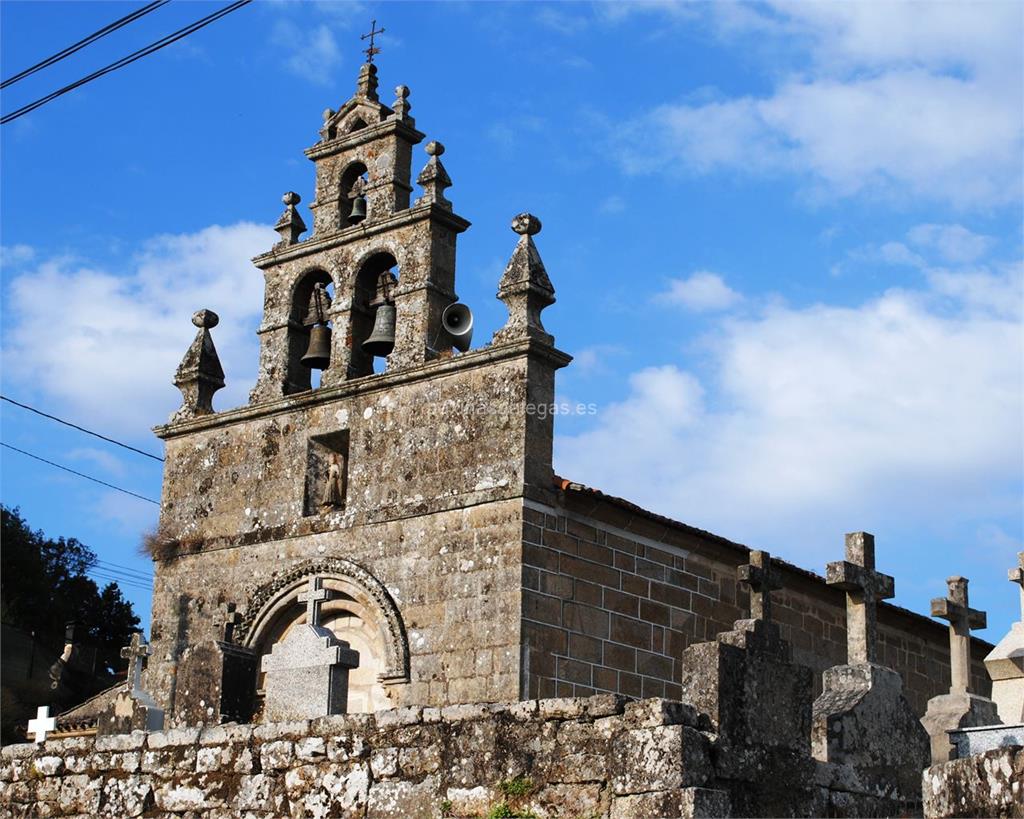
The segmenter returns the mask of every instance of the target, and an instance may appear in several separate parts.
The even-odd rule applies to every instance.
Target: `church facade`
[[[554,373],[570,363],[540,319],[556,297],[534,240],[542,224],[524,213],[511,222],[517,238],[497,293],[508,309],[508,323],[483,345],[466,350],[468,315],[455,313],[464,329],[453,326],[457,238],[470,226],[444,195],[450,183],[439,141],[426,143],[424,166],[413,184],[414,148],[427,137],[414,126],[408,88],[399,85],[391,106],[381,103],[374,64],[361,68],[355,95],[338,110],[326,110],[319,141],[305,152],[317,169],[309,237],[294,193],[287,193],[276,246],[254,260],[266,283],[258,379],[247,406],[215,413],[211,399],[225,380],[213,342],[217,318],[210,310],[196,313],[197,336],[175,377],[184,405],[158,432],[166,457],[159,530],[149,542],[156,567],[150,651],[143,684],[174,725],[263,719],[274,649],[309,625],[347,646],[351,660],[341,710],[363,712],[408,705],[431,706],[610,693],[675,699],[682,695],[684,651],[747,618],[751,599],[736,570],[751,559],[748,548],[556,476],[552,462]],[[812,571],[774,561],[781,587],[774,594],[774,616],[797,661],[818,672],[847,660],[846,605],[843,592]],[[950,685],[947,628],[923,616],[882,603],[878,611],[878,662],[898,671],[915,712]],[[981,661],[988,647],[976,640],[972,648],[974,690],[990,688]],[[822,566],[841,552],[841,532],[833,545],[823,543]],[[884,569],[887,545],[882,534],[878,561]]]

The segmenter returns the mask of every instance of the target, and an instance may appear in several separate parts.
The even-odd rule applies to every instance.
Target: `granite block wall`
[[[682,651],[691,644],[713,639],[749,612],[749,595],[736,581],[736,566],[747,561],[745,548],[699,530],[659,523],[648,513],[628,515],[594,496],[567,492],[556,507],[527,502],[523,531],[523,636],[526,660],[527,696],[586,696],[607,690],[637,697],[679,697]],[[816,671],[816,693],[820,693],[820,671],[846,661],[845,601],[842,593],[826,586],[822,577],[787,564],[780,564],[784,588],[773,594],[773,613],[784,638],[792,644],[794,659]],[[879,611],[879,662],[900,671],[914,711],[924,714],[928,698],[949,691],[948,635],[945,625],[883,603]],[[987,694],[991,684],[981,662],[988,647],[975,643],[972,681],[977,692]],[[823,556],[822,564],[841,555],[841,539],[835,555]],[[884,550],[878,558],[884,572]]]

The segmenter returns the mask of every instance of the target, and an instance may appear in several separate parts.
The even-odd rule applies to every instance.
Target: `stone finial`
[[[531,214],[527,213],[522,213],[514,217],[511,224],[512,230],[518,234],[532,236],[537,234],[541,231],[542,225],[540,220]]]
[[[737,567],[737,580],[750,586],[750,607],[752,619],[771,621],[771,591],[782,587],[778,577],[778,573],[771,567],[771,555],[765,551],[755,550],[750,552],[750,563]]]
[[[121,657],[129,660],[129,667],[127,681],[128,688],[133,694],[142,690],[141,683],[142,664],[146,658],[152,654],[152,649],[146,642],[141,632],[135,632],[129,645],[122,648],[120,652]]]
[[[553,343],[553,337],[542,326],[540,314],[543,309],[555,302],[555,292],[532,237],[541,231],[541,221],[530,213],[522,213],[513,218],[511,227],[520,237],[512,256],[501,279],[497,296],[508,308],[509,316],[505,326],[494,335],[494,342],[498,343],[526,338],[534,338],[549,344]]]
[[[285,211],[274,226],[274,230],[282,237],[275,245],[275,250],[288,247],[297,243],[301,234],[307,230],[306,226],[295,206],[302,200],[297,193],[289,191],[283,195],[282,200],[286,207]]]
[[[48,733],[55,730],[56,726],[56,719],[49,716],[49,706],[40,706],[37,710],[37,716],[33,719],[29,720],[27,724],[27,733],[32,734],[34,743],[40,743],[44,741]]]
[[[968,578],[954,576],[947,579],[948,592],[946,598],[936,598],[931,600],[931,613],[933,617],[944,619],[949,622],[951,681],[950,694],[965,694],[970,692],[970,629],[984,629],[987,624],[986,612],[970,609],[968,601]]]
[[[404,85],[398,85],[395,90],[396,98],[391,107],[397,119],[409,121],[411,125],[412,118],[408,115],[411,108],[411,104],[408,100],[410,93],[409,87]]]
[[[847,614],[848,665],[874,664],[877,654],[877,601],[894,597],[894,579],[875,570],[875,551],[874,536],[864,532],[846,534],[846,560],[829,563],[826,572],[826,583],[846,591]]]
[[[171,423],[188,420],[197,416],[213,413],[212,399],[215,392],[225,386],[224,373],[209,330],[219,324],[219,317],[213,311],[204,309],[196,312],[191,320],[199,330],[176,371],[173,383],[179,388],[183,397],[183,404],[171,417]]]
[[[360,68],[357,84],[357,88],[356,95],[375,102],[379,101],[377,90],[378,86],[377,69],[375,65],[371,63],[364,63]]]
[[[429,157],[427,162],[417,179],[418,184],[423,188],[423,195],[417,200],[416,205],[420,205],[434,203],[448,210],[452,210],[452,204],[444,195],[444,190],[451,186],[452,182],[440,160],[440,156],[446,151],[444,145],[437,141],[431,141],[425,146],[425,150]]]

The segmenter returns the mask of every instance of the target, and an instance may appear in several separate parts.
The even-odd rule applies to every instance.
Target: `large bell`
[[[352,201],[352,206],[350,214],[348,218],[349,223],[353,225],[357,224],[365,219],[367,215],[367,201],[365,197],[361,195],[356,197]]]
[[[318,324],[311,328],[309,345],[305,354],[300,362],[311,369],[323,370],[328,368],[330,361],[331,338],[332,332],[330,328],[322,324]]]
[[[362,344],[362,349],[371,355],[383,357],[388,355],[392,352],[395,343],[396,307],[391,304],[382,304],[377,307],[373,330],[371,334]]]

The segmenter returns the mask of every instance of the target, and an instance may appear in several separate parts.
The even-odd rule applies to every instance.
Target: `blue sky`
[[[971,577],[972,604],[991,612],[985,638],[998,641],[1018,612],[1015,590],[1004,578],[1024,540],[1022,412],[1022,53],[1024,8],[1018,3],[334,3],[256,2],[160,53],[84,87],[2,128],[3,393],[157,453],[152,433],[180,403],[170,378],[192,337],[191,312],[208,306],[223,317],[214,334],[229,380],[214,402],[220,409],[243,403],[254,379],[262,278],[247,259],[270,246],[283,191],[297,190],[308,223],[314,169],[301,152],[316,141],[322,111],[350,97],[361,60],[359,36],[374,17],[385,27],[379,64],[382,100],[406,83],[419,129],[444,143],[455,209],[474,223],[459,245],[458,291],[476,313],[478,344],[502,324],[505,310],[493,294],[514,243],[509,218],[527,209],[545,223],[537,242],[559,296],[544,323],[576,361],[558,376],[562,400],[597,404],[597,414],[557,418],[556,472],[818,571],[842,553],[843,532],[864,529],[877,535],[879,568],[896,576],[897,602],[922,612],[952,573]],[[106,561],[149,571],[135,551],[157,508],[4,451],[0,495],[46,533],[78,536]],[[4,404],[1,408],[4,441],[149,497],[159,497],[160,466]],[[126,3],[8,2],[0,5],[4,78],[137,7]],[[5,113],[181,27],[222,5],[178,0],[4,92]],[[148,620],[148,593],[126,590]]]

